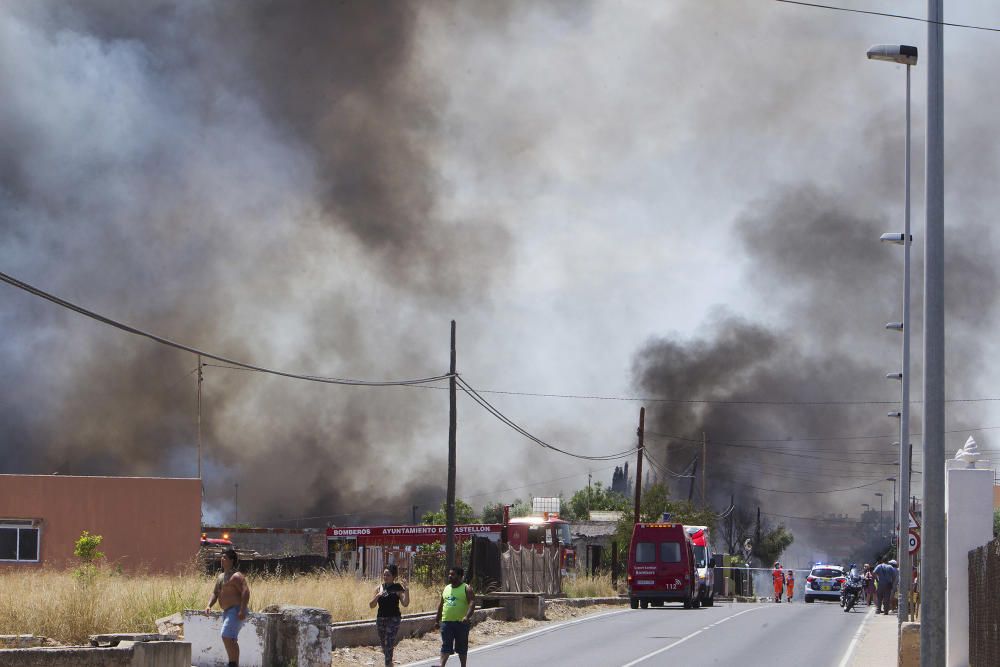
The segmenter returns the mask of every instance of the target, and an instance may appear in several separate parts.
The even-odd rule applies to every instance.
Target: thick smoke
[[[898,401],[899,384],[882,379],[885,373],[898,370],[899,338],[883,330],[884,323],[899,317],[902,285],[899,252],[877,242],[880,232],[896,228],[890,220],[865,214],[879,206],[813,186],[785,186],[739,217],[737,229],[746,260],[746,287],[765,304],[756,320],[721,311],[703,325],[705,333],[691,340],[653,339],[637,354],[634,364],[635,383],[645,393],[672,399],[704,399],[708,402],[656,404],[652,413],[654,451],[672,471],[686,471],[701,454],[703,434],[708,440],[708,499],[715,507],[726,507],[732,494],[742,508],[760,506],[771,524],[784,521],[780,515],[805,516],[831,512],[856,514],[874,491],[886,492],[886,511],[891,510],[891,486],[884,482],[849,493],[807,493],[865,485],[897,475],[897,422],[885,416],[899,407],[879,401]],[[985,297],[998,284],[990,253],[975,243],[973,234],[950,241],[947,262],[960,269],[949,291],[949,336],[963,343],[950,347],[949,369],[971,370],[983,357],[977,323],[992,316],[993,303]],[[912,340],[914,418],[911,429],[919,434],[920,337]],[[921,261],[916,249],[913,302],[920,304]],[[666,479],[683,496],[690,492],[688,480]],[[924,467],[915,436],[915,469]],[[913,311],[913,325],[919,326],[921,309]],[[810,526],[795,522],[793,528],[809,533]],[[970,424],[952,408],[951,419]],[[920,475],[914,477],[914,493],[919,494]],[[695,499],[700,499],[700,482],[695,485]],[[962,281],[974,274],[976,282]]]
[[[447,319],[423,306],[459,306],[484,297],[506,254],[507,234],[497,221],[449,219],[440,213],[436,162],[441,73],[425,72],[412,55],[418,4],[352,2],[172,2],[124,7],[118,2],[7,4],[0,19],[0,86],[6,103],[0,111],[0,197],[4,271],[157,333],[242,360],[306,372],[368,378],[436,375],[447,370]],[[240,483],[240,516],[256,519],[323,514],[360,505],[352,495],[365,489],[366,520],[409,517],[411,502],[430,510],[443,496],[434,458],[401,456],[446,409],[446,393],[416,389],[346,390],[209,367],[205,369],[203,428],[207,500],[221,520],[230,518],[229,489]],[[8,290],[5,295],[0,372],[13,390],[0,409],[0,471],[25,473],[193,475],[195,471],[195,357],[136,340]],[[428,360],[416,352],[429,337],[442,341],[440,357]]]

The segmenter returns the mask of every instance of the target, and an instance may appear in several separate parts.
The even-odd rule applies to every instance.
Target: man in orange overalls
[[[772,574],[773,584],[775,593],[774,600],[776,603],[780,603],[784,589],[784,574],[781,568],[780,562],[775,562]]]
[[[791,569],[789,569],[786,575],[786,581],[787,601],[791,602],[793,597],[794,591],[794,571]]]

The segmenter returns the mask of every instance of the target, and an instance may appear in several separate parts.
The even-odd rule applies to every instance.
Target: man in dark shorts
[[[444,588],[435,619],[435,627],[440,626],[442,641],[440,666],[444,667],[453,653],[457,653],[462,667],[466,666],[470,620],[475,607],[475,599],[473,589],[463,582],[464,570],[460,567],[452,567],[449,571],[449,584]]]
[[[250,597],[250,588],[243,574],[237,571],[238,557],[235,549],[230,548],[225,550],[221,558],[222,573],[217,578],[212,596],[205,611],[210,612],[212,607],[217,601],[223,610],[223,624],[221,634],[228,659],[228,667],[238,667],[239,655],[238,634],[247,615],[247,610]]]

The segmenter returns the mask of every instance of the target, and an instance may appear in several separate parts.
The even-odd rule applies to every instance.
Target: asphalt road
[[[838,667],[869,608],[863,606],[845,614],[836,601],[811,603],[721,603],[711,608],[684,610],[678,605],[655,608],[617,611],[585,618],[511,638],[470,652],[468,662],[470,667],[509,667],[513,665],[542,665],[584,667],[631,667],[673,664],[762,666],[802,664]],[[447,665],[460,665],[457,656],[452,656]],[[416,664],[437,665],[437,659]]]

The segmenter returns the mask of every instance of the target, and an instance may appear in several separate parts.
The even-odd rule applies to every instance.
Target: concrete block
[[[518,621],[522,619],[524,615],[523,607],[524,609],[523,599],[519,598],[505,598],[500,600],[500,607],[505,610],[507,620],[512,621]]]
[[[920,622],[905,622],[901,624],[900,632],[899,645],[898,667],[920,667]]]
[[[288,605],[276,605],[266,608],[265,612],[279,615],[280,619],[275,644],[275,656],[277,664],[301,667],[329,667],[332,661],[331,614],[325,609]]]
[[[185,642],[190,642],[192,654],[192,664],[196,667],[226,667],[227,658],[221,638],[222,616],[221,612],[207,612],[195,610],[185,610],[182,615]],[[281,614],[269,614],[250,612],[239,635],[240,655],[241,667],[269,667],[272,663],[274,640],[277,634]]]
[[[174,641],[139,643],[125,641],[114,647],[68,647],[0,650],[0,667],[191,667],[191,648],[189,643]]]
[[[183,615],[179,612],[156,620],[155,623],[157,630],[161,635],[177,637],[183,635]]]
[[[172,641],[175,637],[163,635],[156,633],[105,633],[107,634],[89,635],[90,646],[106,646],[111,647],[116,646],[123,642],[153,642]]]

